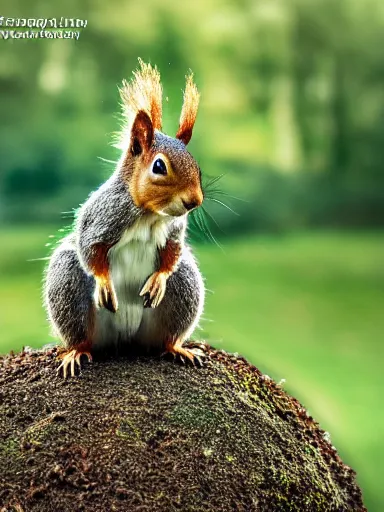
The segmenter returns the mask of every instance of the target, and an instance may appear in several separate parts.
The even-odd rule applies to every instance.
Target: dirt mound
[[[164,511],[205,511],[364,511],[361,492],[356,483],[354,472],[342,462],[324,433],[296,399],[291,397],[275,383],[242,358],[205,346],[207,364],[199,368],[150,357],[125,358],[96,361],[86,367],[79,377],[65,381],[57,376],[57,348],[27,352],[0,358],[0,510],[5,511]]]

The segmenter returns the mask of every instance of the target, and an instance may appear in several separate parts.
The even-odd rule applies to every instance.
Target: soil
[[[157,357],[111,358],[87,363],[79,376],[65,380],[57,374],[58,349],[54,347],[39,351],[28,350],[0,358],[0,508],[1,512],[145,511],[183,512],[230,511],[366,511],[354,471],[343,463],[325,433],[297,400],[288,395],[281,387],[241,357],[214,349],[204,344],[200,347],[207,354],[203,368]]]

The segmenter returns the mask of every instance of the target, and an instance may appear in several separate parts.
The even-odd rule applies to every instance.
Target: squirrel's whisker
[[[234,196],[226,192],[219,189],[215,189],[217,190],[208,191],[209,193],[204,197],[209,198],[214,197],[213,193],[218,195],[227,197],[231,199],[233,199],[247,203],[251,202],[250,201],[246,199],[237,197],[238,196]]]
[[[204,215],[205,210],[203,209],[199,211],[199,215],[202,226],[203,224],[204,232],[209,239],[215,243],[218,247],[222,248],[221,245],[216,239],[213,235],[211,231]]]
[[[211,213],[206,209],[202,206],[201,207],[204,212],[204,214],[208,216],[215,224],[220,231],[224,234],[226,234],[225,233],[219,225],[218,223]]]
[[[211,197],[207,197],[207,200],[215,202],[221,205],[226,208],[234,214],[238,216],[240,216],[240,214],[235,211],[226,204],[219,200],[215,198]]]
[[[97,158],[103,162],[106,163],[111,163],[109,164],[117,165],[118,161],[108,159],[98,156]]]
[[[201,219],[199,214],[199,210],[194,210],[194,211],[191,216],[195,224],[198,229],[200,234],[205,235],[206,238],[206,234],[204,228],[204,227],[201,222]],[[204,235],[202,238],[204,239]]]
[[[204,189],[206,189],[210,187],[218,181],[222,179],[225,175],[225,173],[223,173],[220,175],[209,179],[207,183],[204,184]]]
[[[196,236],[202,241],[204,240],[204,236],[203,236],[201,228],[198,223],[196,219],[196,213],[195,211],[191,213],[189,217],[191,221],[188,225],[189,230],[191,231],[194,236]]]

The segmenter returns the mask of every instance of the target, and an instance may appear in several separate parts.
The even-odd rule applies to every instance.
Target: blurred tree
[[[51,9],[51,3],[43,1],[33,6],[26,0],[21,0],[17,6],[6,0],[3,9],[6,15],[17,17],[77,17],[89,20],[78,41],[45,39],[4,41],[0,55],[0,152],[2,156],[0,179],[0,221],[28,220],[51,221],[61,211],[73,208],[111,172],[96,160],[98,156],[113,160],[119,156],[109,144],[119,124],[117,85],[136,68],[138,56],[157,64],[163,76],[166,101],[164,105],[165,130],[173,135],[177,125],[184,75],[192,67],[202,92],[202,102],[192,149],[209,175],[228,174],[221,183],[224,190],[263,206],[264,212],[258,220],[247,211],[246,219],[230,217],[222,210],[219,222],[230,231],[235,227],[284,229],[309,224],[378,225],[384,221],[383,186],[384,97],[382,82],[384,78],[384,59],[381,50],[384,40],[384,8],[375,1],[342,0],[336,3],[330,0],[274,0],[270,2],[201,0],[185,5],[167,0],[159,4],[153,0],[132,4],[117,0],[93,5],[91,10],[86,0]],[[278,197],[280,202],[267,207],[261,194]],[[297,203],[298,198],[311,197]],[[28,196],[28,208],[23,202]]]

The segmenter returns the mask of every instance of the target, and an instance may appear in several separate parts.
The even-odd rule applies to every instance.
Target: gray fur
[[[135,339],[142,343],[149,346],[155,341],[162,343],[166,341],[171,333],[174,338],[180,338],[187,339],[192,333],[196,326],[202,312],[204,297],[204,287],[200,273],[189,248],[185,247],[182,254],[177,270],[168,278],[165,296],[158,307],[154,309],[150,308],[144,310],[143,319]]]
[[[53,329],[53,333],[61,338],[65,345],[69,347],[77,345],[87,339],[89,324],[92,320],[94,305],[92,300],[95,285],[93,277],[88,275],[80,264],[76,249],[74,236],[70,235],[63,240],[61,244],[52,255],[47,271],[45,283],[45,303]]]
[[[65,239],[52,255],[47,271],[44,290],[46,307],[54,331],[68,347],[73,347],[84,341],[91,341],[95,347],[134,343],[146,347],[161,347],[166,340],[179,338],[186,339],[196,327],[202,312],[204,301],[204,287],[201,275],[190,250],[185,243],[187,217],[167,217],[148,213],[135,205],[121,173],[124,166],[120,166],[106,183],[91,195],[81,208],[76,221],[74,233]],[[168,239],[179,241],[183,249],[177,268],[168,279],[164,298],[157,308],[144,308],[140,291],[148,276],[158,269],[159,262],[158,251]],[[95,244],[113,245],[108,254],[112,278],[116,291],[119,307],[115,314],[95,304],[95,282],[89,264],[92,258]],[[170,158],[185,159],[186,164],[193,158],[186,150],[183,143],[156,132],[154,144],[157,150],[167,152]],[[146,261],[148,275],[139,272],[132,276],[137,260],[124,269],[124,276],[119,275],[112,265],[121,265],[129,257],[141,258]],[[145,238],[145,230],[138,227],[149,221],[148,233],[152,233],[152,225],[162,224],[157,242]]]
[[[119,240],[126,229],[133,225],[134,222],[142,216],[143,211],[135,206],[127,187],[122,178],[121,171],[116,171],[98,190],[93,193],[79,211],[75,229],[78,254],[85,269],[89,270],[89,262],[93,256],[92,252],[96,243],[114,244]]]

